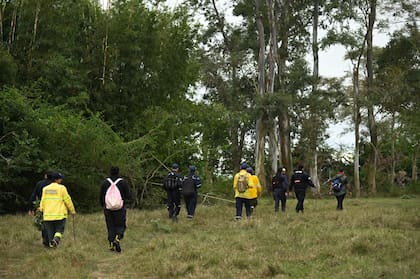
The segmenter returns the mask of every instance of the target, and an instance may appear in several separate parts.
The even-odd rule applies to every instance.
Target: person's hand
[[[288,196],[289,195],[288,192],[285,192],[285,196]]]
[[[34,215],[34,211],[33,210],[29,210],[28,213],[29,216],[33,217]]]

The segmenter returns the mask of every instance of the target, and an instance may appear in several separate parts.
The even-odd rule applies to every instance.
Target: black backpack
[[[192,175],[187,175],[189,176],[185,176],[182,185],[182,194],[187,197],[192,196],[195,192],[195,185],[194,180]]]
[[[165,177],[163,185],[165,190],[173,190],[177,188],[177,179],[178,179],[176,174],[172,172]]]

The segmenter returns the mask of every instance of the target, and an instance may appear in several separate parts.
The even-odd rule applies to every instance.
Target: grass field
[[[129,210],[126,235],[122,242],[122,254],[107,251],[106,229],[103,214],[77,215],[75,226],[68,221],[64,239],[57,249],[42,248],[40,233],[33,227],[31,217],[20,215],[0,216],[0,278],[420,278],[420,198],[404,199],[345,199],[343,212],[335,212],[335,199],[327,198],[322,200],[310,199],[305,200],[305,214],[294,213],[295,200],[289,199],[286,213],[274,213],[271,199],[262,199],[255,212],[254,218],[250,220],[234,221],[234,204],[222,203],[206,206],[198,205],[195,220],[186,220],[183,207],[178,224],[168,220],[166,209],[151,211]]]

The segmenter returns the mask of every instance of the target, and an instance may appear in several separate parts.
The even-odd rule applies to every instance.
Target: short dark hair
[[[110,168],[110,174],[113,175],[118,175],[119,173],[119,168],[115,166],[114,166]]]

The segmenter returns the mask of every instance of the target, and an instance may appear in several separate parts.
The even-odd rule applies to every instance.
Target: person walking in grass
[[[126,207],[131,197],[129,187],[126,181],[119,176],[119,167],[110,167],[110,176],[103,181],[100,191],[100,199],[99,201],[104,213],[107,229],[109,245],[109,249],[112,251],[121,252],[121,240],[123,239],[126,228]]]
[[[39,209],[43,214],[43,222],[47,235],[47,240],[50,247],[57,247],[62,239],[64,233],[67,216],[69,210],[74,219],[76,212],[70,196],[67,191],[67,188],[61,184],[64,177],[62,174],[57,172],[52,174],[51,177],[53,182],[47,186],[43,187],[41,200]]]
[[[278,168],[277,173],[273,176],[272,181],[272,186],[273,198],[275,202],[275,212],[279,212],[280,202],[281,200],[281,208],[282,212],[284,212],[286,208],[287,194],[288,184],[288,180],[285,168]]]
[[[330,187],[330,193],[331,193],[336,197],[337,201],[337,205],[336,210],[343,210],[343,202],[346,195],[347,189],[348,180],[343,169],[341,169],[333,178],[329,180],[331,182]]]
[[[251,175],[249,179],[249,187],[250,201],[251,211],[251,215],[253,214],[254,210],[258,204],[258,199],[260,196],[262,192],[262,187],[259,180],[258,176],[255,175],[252,167],[249,167],[245,170]]]
[[[47,171],[44,175],[44,179],[37,182],[35,187],[29,199],[30,207],[28,214],[34,218],[34,222],[37,228],[41,229],[42,244],[47,247],[49,247],[49,242],[47,233],[44,225],[42,219],[42,213],[38,210],[42,196],[42,192],[44,187],[52,183],[53,182],[52,177],[53,171]]]
[[[251,194],[249,185],[250,181],[251,174],[246,171],[248,167],[247,163],[242,163],[240,167],[240,171],[235,174],[233,182],[233,189],[235,193],[236,207],[236,213],[235,220],[242,220],[242,214],[243,206],[245,206],[246,214],[247,218],[250,218],[252,214],[251,205]]]
[[[294,190],[297,200],[296,210],[297,214],[300,210],[303,214],[304,208],[304,203],[306,192],[307,187],[315,187],[311,179],[311,178],[308,174],[303,171],[304,167],[300,164],[291,177],[291,180],[289,190],[290,192]]]
[[[171,170],[164,179],[163,183],[163,187],[167,194],[167,206],[169,218],[176,222],[178,221],[178,217],[181,207],[181,195],[180,191],[182,190],[182,177],[179,173],[179,164],[173,164]]]
[[[199,176],[195,174],[196,170],[196,166],[189,166],[189,174],[185,176],[184,176],[182,184],[182,192],[184,199],[186,207],[187,213],[187,218],[191,220],[194,216],[197,203],[198,195],[198,190],[201,186],[201,180]]]

